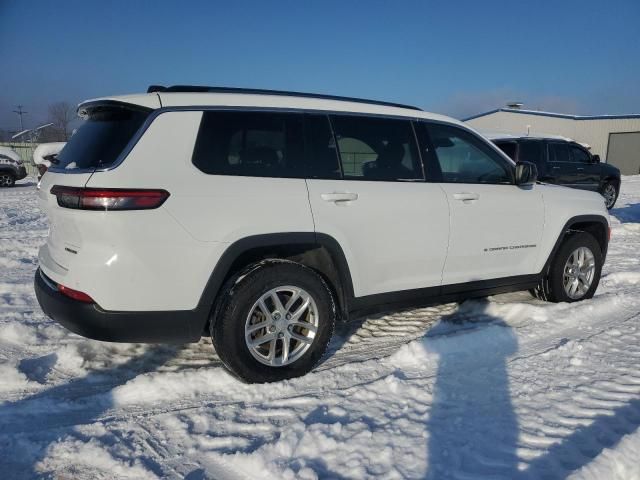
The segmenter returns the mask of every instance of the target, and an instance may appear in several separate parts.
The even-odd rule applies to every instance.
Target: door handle
[[[480,196],[476,193],[460,192],[461,193],[457,193],[453,194],[453,198],[457,200],[464,201],[465,203],[469,201],[479,200]]]
[[[561,168],[558,166],[553,166],[552,168],[553,170],[557,170]]]
[[[577,171],[584,171],[584,169],[582,166],[581,168],[577,168]]]
[[[334,192],[332,193],[325,193],[321,194],[321,198],[326,201],[329,202],[339,203],[340,202],[354,201],[358,199],[358,194],[354,193],[344,192]]]

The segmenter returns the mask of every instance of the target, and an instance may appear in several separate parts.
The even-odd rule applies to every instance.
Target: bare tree
[[[69,125],[75,118],[75,108],[69,103],[65,101],[62,101],[51,104],[48,109],[49,115],[49,121],[53,123],[53,127],[58,131],[62,140],[66,141],[69,139],[70,133]]]

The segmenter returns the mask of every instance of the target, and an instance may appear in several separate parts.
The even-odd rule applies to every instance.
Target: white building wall
[[[602,160],[606,161],[609,133],[640,131],[640,118],[610,119],[581,119],[567,118],[502,111],[499,111],[471,119],[465,122],[475,129],[479,131],[521,134],[526,133],[529,125],[531,134],[551,134],[569,137],[581,143],[590,144],[592,153],[600,155]]]

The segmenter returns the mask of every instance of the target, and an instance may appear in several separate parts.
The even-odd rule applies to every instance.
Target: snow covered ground
[[[621,196],[612,214],[612,240],[601,284],[593,300],[575,304],[545,304],[523,293],[496,296],[489,299],[373,317],[359,323],[341,327],[324,362],[309,376],[277,384],[252,386],[240,383],[225,373],[206,339],[195,345],[169,346],[99,343],[71,334],[41,314],[32,289],[37,249],[47,234],[47,224],[37,207],[33,181],[0,191],[0,478],[180,478],[195,479],[292,478],[537,478],[640,479],[640,176],[624,177]]]

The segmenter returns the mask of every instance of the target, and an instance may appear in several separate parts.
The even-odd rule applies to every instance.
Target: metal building
[[[472,127],[482,132],[528,133],[561,135],[590,146],[592,153],[600,155],[601,159],[618,167],[622,174],[630,175],[640,173],[640,114],[616,115],[579,116],[520,109],[516,103],[512,108],[501,108],[473,116],[464,120]]]

